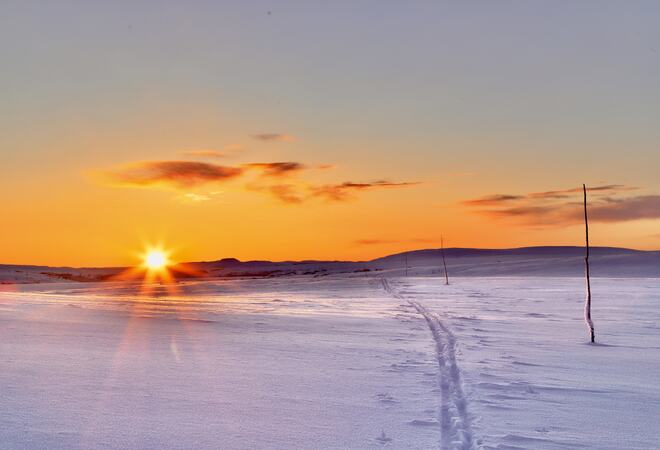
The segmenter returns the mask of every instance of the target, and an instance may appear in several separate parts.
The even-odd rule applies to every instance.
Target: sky
[[[0,263],[88,266],[128,265],[145,245],[162,244],[180,261],[214,260],[225,257],[244,259],[368,259],[403,250],[438,247],[443,236],[446,246],[502,248],[535,245],[580,245],[584,242],[579,206],[582,182],[589,187],[592,244],[660,249],[660,3],[655,1],[552,1],[411,1],[245,1],[116,1],[4,1],[0,7],[0,158]]]

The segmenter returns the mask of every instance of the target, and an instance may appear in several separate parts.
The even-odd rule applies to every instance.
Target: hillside
[[[296,275],[321,276],[340,273],[386,273],[393,276],[405,274],[407,261],[409,276],[441,276],[441,249],[424,249],[390,255],[369,261],[262,261],[240,261],[231,257],[215,261],[194,262],[183,264],[187,269],[194,269],[195,277],[272,277]],[[447,248],[445,254],[450,276],[563,276],[582,276],[584,269],[584,249],[580,247],[558,246],[544,246],[502,249]],[[593,247],[591,251],[592,275],[596,277],[660,277],[660,251],[647,251],[610,247]],[[6,265],[0,265],[0,283],[6,284],[63,281],[93,282],[111,280],[126,268],[84,268]],[[189,271],[174,267],[173,272],[176,279],[190,278]]]

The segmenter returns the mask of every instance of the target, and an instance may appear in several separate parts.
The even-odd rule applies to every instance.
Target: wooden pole
[[[591,316],[591,296],[590,279],[589,256],[589,231],[588,226],[587,203],[587,194],[586,185],[583,184],[584,213],[585,231],[585,240],[586,244],[585,255],[585,266],[586,284],[587,292],[584,311],[584,315],[585,321],[589,329],[591,343],[595,343],[595,338],[594,325]]]
[[[405,276],[408,277],[408,256],[406,253],[405,258]]]
[[[447,269],[445,256],[443,238],[441,234],[441,253],[443,262],[446,285],[449,285],[448,274]]]

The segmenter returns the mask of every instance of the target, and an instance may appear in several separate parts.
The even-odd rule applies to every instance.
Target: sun
[[[162,250],[153,249],[147,251],[144,256],[144,266],[148,269],[154,271],[158,271],[166,268],[169,263],[168,254]]]

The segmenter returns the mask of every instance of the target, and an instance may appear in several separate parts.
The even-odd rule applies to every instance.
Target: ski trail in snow
[[[439,366],[441,395],[440,404],[441,449],[470,450],[479,448],[472,433],[466,398],[463,390],[460,370],[456,360],[456,351],[457,343],[455,335],[442,321],[437,313],[432,312],[423,305],[415,300],[405,298],[392,287],[387,279],[382,278],[382,287],[394,297],[407,302],[417,310],[425,319],[436,343],[436,357]]]

